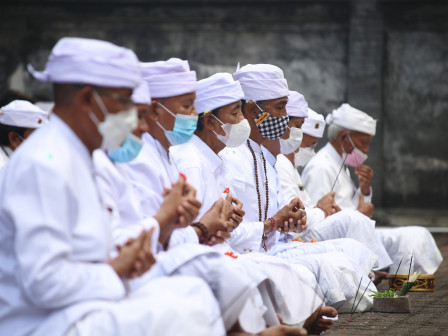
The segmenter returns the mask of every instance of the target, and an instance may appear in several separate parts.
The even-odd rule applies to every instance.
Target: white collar
[[[201,139],[198,136],[194,135],[193,136],[190,141],[191,144],[197,148],[198,148],[199,152],[207,159],[210,164],[213,171],[215,173],[217,169],[223,165],[223,162],[219,156]]]

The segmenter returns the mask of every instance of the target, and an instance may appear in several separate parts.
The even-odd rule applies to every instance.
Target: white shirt
[[[182,172],[187,176],[187,180],[197,191],[196,197],[202,204],[201,210],[198,218],[201,218],[213,205],[218,198],[227,196],[224,191],[231,186],[223,174],[224,164],[220,157],[205,143],[195,135],[188,142],[182,145],[171,147],[170,150],[178,168]],[[240,253],[251,252],[255,252],[259,250],[264,229],[264,224],[260,222],[247,222],[244,217],[244,221],[231,233],[231,237],[229,241],[231,248]],[[232,250],[225,244],[221,244],[223,249]]]
[[[93,158],[96,174],[96,179],[99,191],[101,195],[103,205],[110,214],[111,229],[113,236],[114,245],[122,245],[130,238],[134,238],[138,236],[143,229],[154,228],[151,247],[153,254],[157,253],[158,240],[159,236],[159,223],[152,217],[143,217],[140,207],[140,201],[125,171],[119,164],[112,162],[104,150],[99,149],[93,152]]]
[[[113,269],[107,263],[110,245],[109,225],[95,186],[91,158],[87,149],[70,128],[54,114],[49,123],[32,134],[28,140],[18,148],[4,172],[0,189],[0,287],[0,335],[24,335],[34,331],[52,314],[53,323],[50,330],[42,330],[41,334],[62,333],[77,319],[96,308],[95,303],[123,298],[125,294],[124,285]]]
[[[302,179],[306,186],[307,191],[314,203],[330,191],[335,181],[338,175],[336,183],[333,190],[335,193],[335,202],[343,209],[352,209],[357,210],[361,193],[360,189],[356,187],[351,177],[348,167],[344,165],[339,175],[338,174],[343,162],[343,159],[329,142],[306,164],[302,174]],[[364,197],[364,202],[371,202],[372,194],[372,190],[370,190],[370,195]]]
[[[179,173],[170,155],[157,139],[152,137],[149,133],[145,133],[142,138],[144,145],[139,154],[135,159],[128,163],[122,163],[118,164],[121,170],[125,172],[131,181],[140,201],[140,210],[143,218],[153,217],[159,209],[163,201],[162,195],[164,187],[171,188],[171,184],[177,182],[179,178]],[[195,243],[199,242],[195,230],[190,226],[186,228],[174,230],[170,238],[169,244],[169,248],[188,242]]]
[[[313,202],[305,189],[305,186],[302,182],[300,175],[290,160],[284,155],[281,154],[277,156],[277,161],[275,167],[277,171],[284,196],[286,201],[289,201],[299,196],[305,208],[307,216],[307,230],[325,219],[325,213],[320,209],[315,207],[316,203]]]
[[[245,212],[245,221],[252,222],[259,222],[259,208],[258,197],[255,179],[255,169],[253,157],[247,143],[235,148],[226,148],[219,153],[224,163],[223,177],[229,184],[230,192],[243,203],[243,209]],[[275,215],[280,208],[284,206],[283,197],[281,196],[280,185],[275,168],[274,170],[275,159],[270,152],[250,139],[249,140],[255,154],[257,165],[258,182],[261,207],[261,219],[262,221]],[[267,246],[269,248],[274,244],[278,238],[279,233],[268,235]],[[262,150],[266,161],[266,174],[265,171],[261,154]],[[269,204],[266,218],[264,218],[267,200]],[[266,181],[268,181],[268,193],[266,193]]]

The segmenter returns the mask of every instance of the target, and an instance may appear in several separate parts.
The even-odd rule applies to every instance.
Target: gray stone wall
[[[376,0],[328,1],[232,0],[220,1],[181,0],[153,1],[148,0],[76,1],[72,0],[4,1],[0,5],[0,91],[10,87],[22,90],[43,100],[51,99],[51,88],[32,79],[26,71],[26,63],[31,62],[37,69],[42,69],[50,50],[59,38],[66,36],[79,36],[103,39],[132,48],[143,62],[178,57],[188,60],[200,79],[219,71],[234,72],[237,63],[271,63],[280,66],[284,71],[291,88],[304,94],[312,108],[324,115],[346,101],[379,119],[378,133],[372,144],[369,162],[375,170],[374,189],[374,201],[378,207],[415,207],[444,208],[448,202],[448,148],[445,143],[448,120],[447,53],[448,39],[448,8],[444,1],[380,1]]]

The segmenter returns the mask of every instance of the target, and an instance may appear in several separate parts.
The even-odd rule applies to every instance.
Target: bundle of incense
[[[348,320],[344,328],[346,328],[350,321],[351,320],[355,305],[357,296],[359,291],[360,287],[363,277],[361,277],[361,278],[358,285],[357,290],[355,294],[355,296],[352,307],[351,308]],[[346,331],[346,329],[342,330],[345,331]]]
[[[403,285],[399,293],[399,296],[403,296],[415,285],[416,281],[418,278],[422,273],[423,272],[416,273],[418,272],[414,272]]]
[[[348,325],[352,318],[352,317],[356,311],[356,310],[365,294],[372,281],[372,279],[371,278],[368,284],[364,290],[363,294],[361,295],[359,300],[355,307],[354,304],[352,307],[354,306],[354,308],[351,312],[349,316],[348,320],[343,330],[345,332]],[[355,303],[357,295],[355,295],[354,303]],[[362,279],[362,277],[360,282],[361,284]],[[359,285],[358,287],[358,292],[359,290]]]

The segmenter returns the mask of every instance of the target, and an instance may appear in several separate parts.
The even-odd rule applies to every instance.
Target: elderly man
[[[376,121],[365,113],[347,104],[343,104],[327,116],[329,142],[309,161],[301,175],[312,201],[316,202],[327,193],[334,190],[336,203],[343,209],[354,209],[368,216],[373,216],[374,207],[371,201],[372,192],[371,183],[373,176],[373,170],[368,166],[363,164],[367,158],[370,142],[376,131]],[[442,257],[433,238],[427,229],[417,226],[392,229],[375,229],[393,262],[389,269],[395,273],[401,262],[401,266],[398,272],[407,273],[412,259],[412,269],[426,273],[434,273],[442,261]],[[355,186],[347,166],[355,167],[355,173],[358,177],[359,187]]]
[[[114,258],[110,258],[109,222],[101,203],[95,183],[91,154],[97,148],[114,148],[124,141],[126,136],[136,125],[137,115],[130,95],[141,80],[140,65],[133,51],[102,41],[78,38],[63,38],[54,47],[44,72],[31,71],[39,80],[53,82],[55,103],[54,112],[49,123],[33,134],[16,152],[5,169],[0,189],[0,271],[0,334],[29,335],[84,335],[88,334],[133,335],[187,334],[186,330],[197,330],[201,335],[223,334],[224,330],[216,302],[208,287],[198,279],[183,278],[177,279],[159,278],[131,293],[127,294],[127,280],[141,275],[152,266],[154,260],[150,252],[151,232],[144,231],[136,238],[117,248]],[[174,187],[167,213],[176,218],[179,201],[175,196],[181,193],[184,186],[181,182]],[[197,301],[198,295],[205,296]],[[168,323],[165,316],[171,316]]]
[[[15,100],[0,109],[0,172],[4,169],[11,155],[34,130],[45,124],[48,120],[47,113],[35,105],[25,100]]]
[[[324,117],[311,109],[307,108],[307,116],[302,126],[303,134],[303,140],[300,148],[293,153],[277,156],[276,169],[278,173],[283,193],[286,200],[300,197],[305,206],[307,212],[308,226],[306,230],[299,235],[304,240],[316,239],[320,241],[341,238],[352,238],[364,244],[379,257],[379,262],[375,270],[383,269],[392,263],[382,243],[376,235],[374,230],[375,222],[355,210],[341,210],[334,200],[334,192],[327,193],[316,204],[311,200],[296,168],[305,165],[314,154],[314,148],[319,140],[323,135],[325,127]],[[305,115],[305,111],[300,112],[288,103],[287,108],[291,123],[296,119],[304,119],[298,116]],[[376,272],[375,283],[379,282],[387,274]]]

